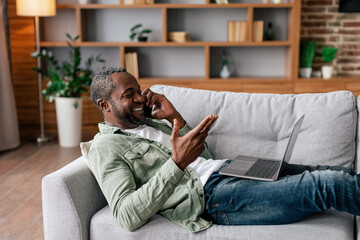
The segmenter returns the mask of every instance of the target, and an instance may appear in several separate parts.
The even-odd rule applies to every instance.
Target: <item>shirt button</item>
[[[202,198],[203,198],[203,194],[198,195]]]
[[[137,156],[141,156],[141,152],[140,154],[138,151]]]
[[[197,177],[196,179],[195,177],[194,181],[198,181]]]

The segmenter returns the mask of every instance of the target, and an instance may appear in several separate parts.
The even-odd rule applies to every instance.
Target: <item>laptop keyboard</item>
[[[270,160],[258,159],[245,174],[245,175],[250,176],[264,178],[270,178],[275,174],[279,167],[281,162],[279,161],[274,160]]]

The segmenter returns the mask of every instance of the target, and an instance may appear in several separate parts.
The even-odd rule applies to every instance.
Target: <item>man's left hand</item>
[[[181,128],[185,126],[185,121],[182,117],[181,115],[175,108],[172,104],[163,94],[159,94],[154,92],[147,88],[141,93],[146,97],[146,101],[145,105],[151,108],[152,108],[151,117],[155,119],[165,119],[172,123],[174,122],[174,119],[178,120],[180,127]]]

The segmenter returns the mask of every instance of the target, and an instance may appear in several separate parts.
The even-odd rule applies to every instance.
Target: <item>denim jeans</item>
[[[236,177],[232,177],[219,174],[219,170],[214,172],[204,187],[205,193],[206,208],[204,212],[204,218],[211,221],[216,224],[227,225],[284,224],[298,221],[313,213],[325,211],[332,207],[340,211],[346,212],[356,215],[360,215],[360,177],[351,169],[335,166],[308,166],[302,165],[286,164],[284,170],[280,179],[274,182],[251,180]]]

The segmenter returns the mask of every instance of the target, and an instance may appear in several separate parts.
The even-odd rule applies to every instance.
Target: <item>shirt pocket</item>
[[[143,165],[144,164],[143,162],[145,161],[144,156],[148,151],[150,147],[150,144],[146,142],[142,142],[136,144],[124,152],[123,155],[124,158],[133,169],[134,171],[133,173],[136,178],[142,182],[143,181],[145,176],[146,170]]]
[[[148,150],[150,146],[149,143],[143,142],[136,144],[127,150],[123,153],[124,158],[131,161],[134,160],[141,158]]]

